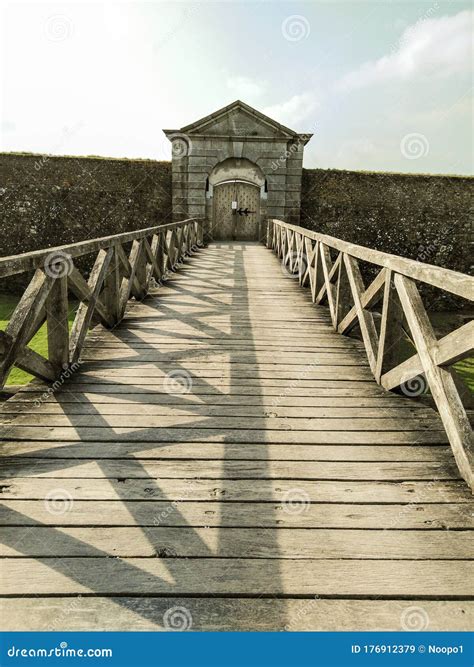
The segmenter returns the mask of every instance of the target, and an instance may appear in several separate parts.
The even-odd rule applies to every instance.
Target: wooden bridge
[[[1,379],[4,383],[13,364],[39,377],[3,404],[1,588],[4,627],[16,630],[257,629],[262,630],[467,629],[472,623],[473,572],[472,433],[449,366],[472,353],[473,322],[436,341],[416,284],[432,286],[472,300],[472,279],[455,272],[367,249],[275,220],[269,222],[265,245],[228,242],[204,246],[200,221],[187,221],[0,260],[0,278],[31,272],[33,276],[0,340]],[[47,322],[50,355],[45,359],[27,345],[42,323]],[[392,390],[403,384],[406,394],[417,393],[412,384],[426,381],[436,408]],[[404,326],[417,352],[400,364],[394,353]],[[71,331],[68,327],[68,293],[80,302]],[[86,281],[82,261],[93,253],[96,259]],[[357,326],[360,337],[346,335]]]

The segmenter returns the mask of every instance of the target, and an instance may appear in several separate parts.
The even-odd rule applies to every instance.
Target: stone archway
[[[189,217],[205,219],[208,227],[213,228],[213,195],[215,187],[227,180],[240,180],[260,187],[260,220],[265,216],[277,218],[298,225],[300,218],[301,185],[303,154],[304,147],[312,135],[299,133],[279,123],[239,100],[231,104],[178,130],[168,129],[163,131],[172,143],[172,177],[173,219],[177,221]]]

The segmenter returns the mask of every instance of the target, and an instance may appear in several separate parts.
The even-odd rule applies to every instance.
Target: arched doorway
[[[213,225],[212,234],[213,238],[221,240],[249,241],[258,240],[259,236],[260,212],[260,188],[254,184],[239,180],[234,180],[221,183],[214,188],[213,207]]]
[[[266,194],[266,183],[265,178],[259,166],[244,158],[229,158],[216,165],[209,175],[207,183],[208,213],[209,226],[208,231],[209,237],[215,240],[258,241],[261,233],[261,221],[265,214]]]

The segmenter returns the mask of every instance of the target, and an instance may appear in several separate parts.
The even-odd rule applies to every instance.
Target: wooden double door
[[[211,227],[211,235],[214,240],[256,241],[259,239],[260,213],[260,187],[240,181],[232,181],[215,186],[213,197],[213,218]]]

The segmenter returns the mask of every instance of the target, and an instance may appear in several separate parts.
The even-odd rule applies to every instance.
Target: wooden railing
[[[298,275],[301,286],[309,286],[314,304],[327,303],[333,327],[338,333],[347,334],[358,324],[371,370],[377,382],[389,390],[402,386],[418,376],[424,376],[444,426],[460,472],[471,488],[474,488],[474,463],[472,430],[449,366],[473,353],[474,345],[474,321],[470,321],[439,340],[436,337],[417,287],[417,281],[471,301],[474,299],[474,279],[464,274],[364,247],[273,219],[268,221],[267,244],[280,258],[289,271]],[[401,363],[398,355],[400,342],[407,332],[417,353]],[[379,268],[378,273],[366,288],[360,266],[361,261]],[[381,304],[379,320],[375,318],[372,309]]]
[[[91,325],[98,322],[109,328],[113,327],[123,318],[130,295],[140,300],[147,294],[152,279],[160,281],[187,256],[203,244],[202,222],[192,219],[184,221],[8,257],[0,258],[0,278],[26,273],[34,273],[11,317],[5,331],[0,331],[0,388],[4,386],[13,365],[45,381],[54,382],[68,369],[78,362],[87,332]],[[47,325],[48,358],[43,357],[27,345],[45,321]],[[74,264],[74,259],[97,253],[87,280]],[[70,291],[79,302],[71,330],[68,325],[69,295]]]

